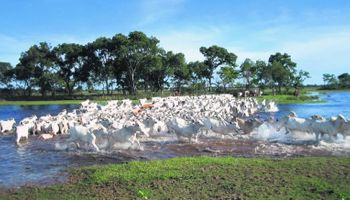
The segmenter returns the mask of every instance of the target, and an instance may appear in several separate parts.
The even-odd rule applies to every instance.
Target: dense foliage
[[[337,76],[333,74],[323,74],[323,78],[324,84],[323,88],[326,89],[346,89],[350,88],[350,74],[348,73],[344,73],[338,76]]]
[[[19,63],[13,68],[9,63],[0,62],[0,87],[10,89],[24,91],[24,95],[31,96],[33,90],[38,91],[43,96],[50,94],[54,96],[57,92],[72,95],[76,90],[81,89],[90,91],[103,89],[106,94],[110,94],[114,91],[121,91],[125,94],[136,95],[138,90],[157,92],[170,89],[180,91],[184,89],[189,90],[211,90],[215,85],[217,90],[220,89],[225,91],[229,88],[240,86],[245,89],[249,89],[258,87],[263,90],[269,87],[275,93],[282,93],[281,88],[295,88],[295,92],[301,87],[304,80],[309,77],[309,73],[296,70],[296,63],[292,61],[290,55],[278,53],[270,56],[267,63],[261,60],[255,61],[247,59],[238,67],[236,62],[237,56],[226,49],[215,45],[208,47],[201,47],[199,50],[205,58],[202,62],[198,61],[187,63],[184,54],[167,51],[159,47],[159,40],[154,37],[150,37],[142,32],[134,31],[128,35],[118,34],[111,38],[101,37],[92,42],[85,45],[70,43],[64,43],[52,48],[48,43],[44,42],[31,46],[28,50],[22,53],[19,59]]]

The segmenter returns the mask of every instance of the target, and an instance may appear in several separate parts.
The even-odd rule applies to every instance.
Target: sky
[[[202,46],[220,45],[238,56],[237,64],[239,65],[247,58],[267,61],[270,55],[277,52],[288,53],[297,64],[298,68],[310,72],[311,78],[306,81],[307,84],[315,83],[322,84],[322,74],[327,73],[338,75],[345,72],[350,73],[350,64],[347,59],[350,54],[350,1],[345,0],[220,0],[57,0],[0,0],[0,61],[9,62],[14,66],[18,63],[19,55],[33,45],[45,41],[54,46],[61,43],[74,43],[85,44],[92,41],[101,36],[111,37],[118,33],[128,34],[133,31],[141,31],[160,40],[160,46],[169,51],[184,53],[187,61],[204,60],[198,49]]]

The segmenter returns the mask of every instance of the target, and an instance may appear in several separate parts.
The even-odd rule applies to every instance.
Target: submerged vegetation
[[[88,167],[77,169],[72,169],[70,179],[66,184],[43,187],[28,187],[0,192],[0,199],[108,199],[112,198],[127,199],[221,199],[327,199],[350,199],[350,159],[345,157],[310,157],[286,159],[282,160],[267,158],[195,157],[185,157],[155,161],[135,161],[130,163]]]

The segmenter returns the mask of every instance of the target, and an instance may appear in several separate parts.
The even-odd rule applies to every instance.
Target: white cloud
[[[292,56],[292,60],[298,64],[298,69],[301,69],[310,72],[311,78],[306,81],[306,83],[322,83],[322,74],[327,73],[333,73],[337,75],[345,72],[349,73],[350,65],[348,61],[348,57],[350,50],[350,27],[346,26],[326,26],[302,28],[292,27],[281,26],[277,27],[270,27],[256,32],[252,42],[257,44],[247,48],[247,46],[234,46],[228,47],[229,51],[236,53],[238,57],[238,62],[242,62],[246,58],[250,58],[254,60],[260,59],[266,61],[270,55],[276,53],[276,52],[287,53]]]
[[[160,46],[164,48],[164,49],[168,51],[172,51],[177,53],[181,52],[185,54],[187,61],[195,61],[204,59],[203,55],[200,53],[199,48],[203,46],[207,47],[219,43],[219,39],[222,33],[218,27],[208,27],[204,28],[196,27],[190,27],[192,28],[187,28],[180,30],[175,30],[167,32],[157,35],[157,37],[160,41]]]
[[[144,26],[155,22],[164,18],[169,17],[174,15],[179,11],[180,7],[184,1],[185,0],[143,0],[145,1],[141,1],[141,19],[138,24],[138,26]]]
[[[343,29],[341,30],[330,30],[327,32],[318,33],[314,33],[314,36],[308,38],[301,41],[289,41],[280,46],[280,50],[283,51],[288,52],[298,64],[300,68],[304,70],[309,71],[312,77],[310,83],[313,82],[322,83],[322,74],[327,73],[333,73],[337,75],[346,72],[350,72],[350,68],[348,60],[350,49],[350,29]]]
[[[85,44],[92,41],[97,38],[97,36],[79,37],[74,36],[70,35],[43,35],[37,36],[15,37],[11,37],[0,33],[0,61],[9,62],[14,66],[18,63],[18,60],[22,52],[28,50],[32,45],[37,44],[41,42],[48,42],[50,45],[55,46],[61,43],[72,43]]]
[[[0,61],[5,62],[9,62],[14,66],[17,64],[18,60],[19,57],[22,51],[23,51],[29,46],[27,41],[26,41],[12,37],[6,35],[0,34]]]

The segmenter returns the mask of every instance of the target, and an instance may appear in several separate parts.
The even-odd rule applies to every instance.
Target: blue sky
[[[270,55],[276,52],[285,52],[291,55],[293,60],[297,62],[299,68],[310,72],[312,77],[306,83],[322,83],[322,73],[333,73],[337,75],[344,72],[350,73],[350,64],[348,60],[350,53],[350,1],[346,0],[258,0],[254,1],[218,0],[93,0],[1,0],[0,25],[0,61],[7,61],[16,66],[21,52],[25,51],[32,45],[45,40],[54,46],[64,42],[74,42],[84,44],[93,40],[100,36],[110,37],[118,33],[127,34],[132,31],[139,30],[159,39],[161,47],[176,52],[183,52],[186,56],[187,61],[203,60],[198,47],[216,44],[224,47],[238,56],[238,64],[246,58],[267,60]]]

